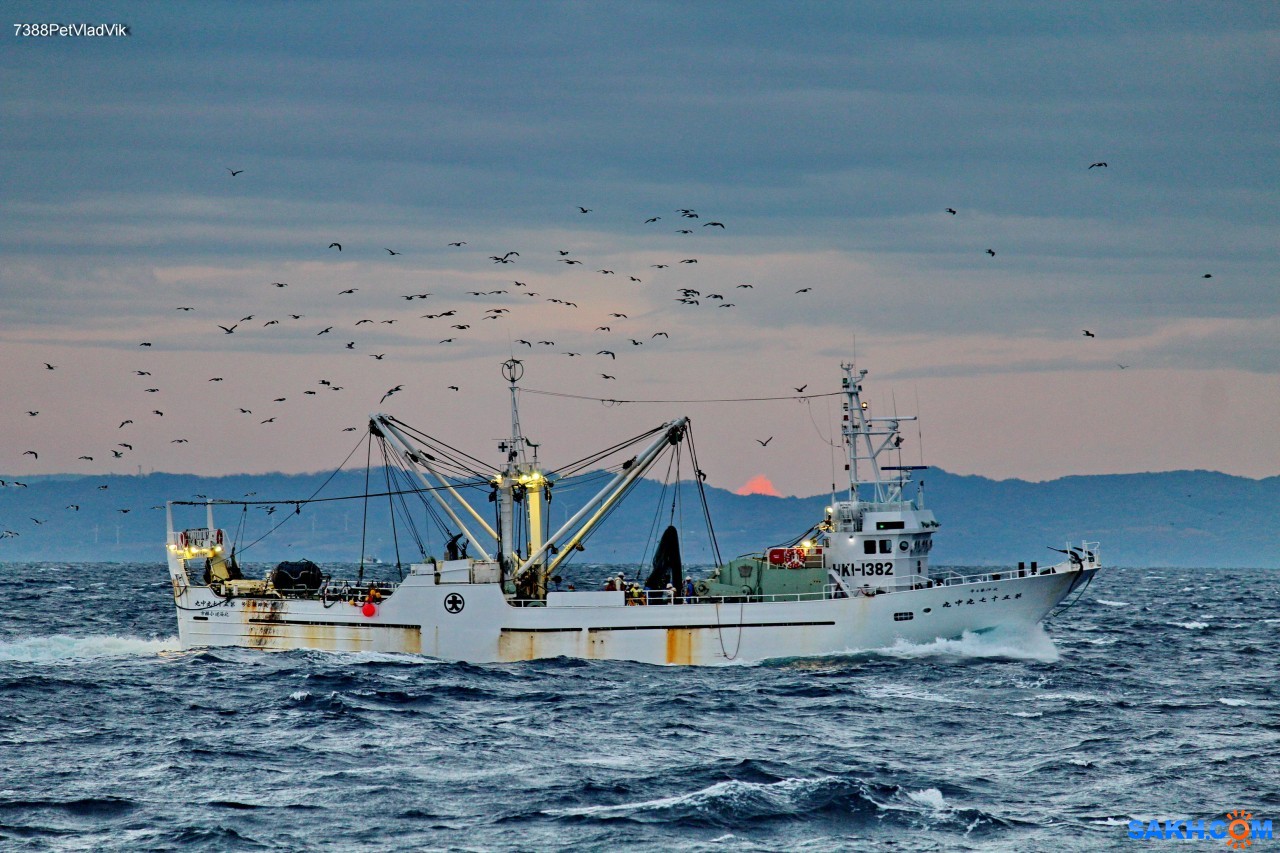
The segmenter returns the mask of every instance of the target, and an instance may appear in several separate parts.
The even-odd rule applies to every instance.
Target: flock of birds
[[[597,285],[608,285],[615,281],[648,289],[662,283],[680,309],[734,309],[756,289],[753,283],[740,283],[722,293],[669,281],[670,270],[692,269],[701,259],[690,256],[656,260],[640,271],[597,266],[571,249],[526,254],[506,248],[484,256],[492,266],[525,266],[534,274],[521,277],[544,282],[537,291],[532,283],[513,278],[492,289],[474,289],[451,294],[428,291],[398,294],[405,306],[432,305],[427,313],[361,316],[349,325],[313,326],[312,337],[331,336],[338,348],[362,355],[377,363],[388,357],[383,345],[370,345],[362,327],[380,328],[423,321],[436,345],[445,346],[474,341],[486,322],[514,321],[507,328],[529,329],[537,326],[538,318],[526,319],[533,300],[568,311],[589,314],[598,311],[591,334],[574,333],[574,343],[563,346],[549,336],[508,337],[509,356],[523,348],[572,358],[607,359],[607,369],[595,371],[600,382],[617,381],[621,352],[666,344],[672,339],[669,331],[643,327],[625,311],[604,309],[543,290],[584,283],[549,274],[549,262],[564,265],[565,271],[582,268],[575,276],[595,276]],[[64,449],[28,448],[21,455],[57,465],[73,462],[117,462],[136,449],[128,430],[141,418],[164,418],[163,408],[149,408],[119,422],[114,429],[121,439],[112,446],[85,450],[74,457]],[[209,321],[223,338],[297,326],[308,318],[305,312],[280,311],[265,302],[263,308],[223,322]],[[257,417],[260,427],[275,424],[290,411],[283,406],[295,396],[310,397],[343,391],[345,386],[321,377],[313,387],[286,391],[266,401],[238,404],[232,414],[241,417]],[[671,213],[644,218],[641,228],[660,229],[674,219],[675,233],[683,237],[727,231],[724,221],[704,220],[695,208],[677,208]],[[152,370],[138,368],[132,371],[144,394],[162,394],[161,388],[152,382]],[[361,287],[349,287],[336,291],[337,296],[355,298],[351,306],[358,315],[372,310],[358,302]],[[379,405],[406,388],[406,383],[390,385],[378,396]],[[469,253],[470,241],[455,239],[442,248]],[[263,286],[280,292],[295,286],[289,281],[271,281]],[[617,290],[594,288],[590,297],[617,298]],[[324,251],[344,253],[344,243],[333,239]],[[403,251],[382,246],[388,260],[405,256]],[[186,315],[198,309],[193,305],[177,305],[173,309]],[[24,482],[0,480],[0,487],[23,488]],[[560,326],[585,329],[587,325],[576,318]],[[189,438],[178,435],[167,440],[174,445],[189,444]],[[580,205],[577,216],[590,216],[595,209]],[[40,407],[25,409],[27,417],[40,417]],[[810,294],[814,287],[797,288],[792,296]],[[1106,161],[1089,164],[1089,170],[1109,168]],[[139,350],[153,349],[151,340],[137,343]],[[447,384],[442,390],[461,392],[460,384]],[[205,383],[224,383],[224,376],[211,376]],[[4,529],[0,538],[18,536],[18,531]],[[44,370],[57,371],[60,366],[44,361]],[[227,168],[235,179],[245,170]],[[946,215],[959,215],[957,208],[946,207]],[[1083,329],[1083,337],[1096,338],[1094,331]],[[772,439],[755,439],[765,449]],[[984,253],[994,259],[998,253],[989,247]],[[354,433],[358,428],[349,425],[342,430]],[[794,388],[800,394],[808,385]]]
[[[688,283],[687,276],[676,282],[662,280],[676,270],[696,269],[699,257],[677,255],[647,264],[643,269],[623,269],[589,263],[590,259],[571,249],[536,252],[504,248],[484,257],[493,266],[529,268],[528,282],[514,277],[491,289],[450,292],[425,291],[398,294],[399,311],[373,308],[374,301],[360,302],[361,287],[340,288],[335,295],[352,298],[353,320],[348,324],[316,324],[306,334],[335,340],[334,347],[367,357],[374,365],[387,359],[386,340],[372,340],[369,331],[413,324],[414,344],[444,346],[491,341],[491,337],[477,337],[489,322],[523,331],[540,326],[559,328],[573,339],[565,343],[556,335],[517,337],[511,332],[503,343],[509,357],[523,350],[599,361],[598,382],[616,382],[629,353],[644,347],[663,347],[673,339],[670,331],[644,324],[662,311],[647,310],[633,318],[633,310],[606,310],[595,303],[620,299],[612,281],[647,290],[666,283],[672,303],[681,310],[707,309],[732,310],[756,288],[751,282],[734,285],[737,296],[702,288],[674,285]],[[57,472],[76,462],[107,466],[151,449],[130,435],[144,419],[161,423],[165,409],[144,407],[118,422],[98,426],[97,435],[110,430],[119,440],[112,443],[94,439],[89,448],[29,447],[20,454]],[[303,335],[308,319],[306,310],[282,311],[265,298],[258,309],[239,316],[210,319],[209,331],[225,339],[282,331]],[[345,391],[347,385],[322,377],[311,388],[290,388],[266,400],[242,400],[227,414],[256,420],[263,427],[287,421],[292,399]],[[671,214],[649,216],[641,225],[652,230],[673,219],[681,236],[726,232],[724,221],[704,220],[695,208],[678,208]],[[122,389],[121,396],[137,393],[165,396],[164,387],[152,374],[162,372],[152,361],[141,361],[130,375],[138,387]],[[309,291],[314,299],[314,288],[288,281],[269,281],[262,286],[269,292]],[[557,322],[530,310],[537,303],[579,315]],[[452,240],[442,248],[460,253],[463,265],[471,258],[469,240]],[[404,382],[386,385],[376,398],[379,405],[410,386]],[[233,387],[236,377],[217,375],[196,380],[209,386]],[[590,296],[569,298],[546,291],[569,287],[581,291],[585,283]],[[137,342],[139,352],[158,353],[164,348],[149,340]],[[323,250],[337,254],[354,247],[332,239]],[[174,305],[173,309],[185,316],[203,313],[196,305]],[[166,440],[173,445],[190,445],[190,438],[179,434]],[[0,488],[25,488],[26,482],[0,480]],[[406,255],[403,251],[383,246],[388,260]],[[446,384],[441,390],[452,393],[462,392],[460,384]],[[25,409],[28,417],[39,418],[42,406]],[[44,371],[61,371],[65,367],[44,361]],[[425,314],[403,310],[420,305],[432,307]],[[563,264],[565,273],[551,276],[552,264]],[[19,536],[19,530],[3,529],[0,538]],[[577,207],[577,216],[592,215],[594,208]],[[797,297],[811,292],[812,286],[794,290]],[[245,171],[226,169],[234,179]],[[79,503],[67,506],[67,511],[79,511]],[[358,427],[346,426],[342,431],[355,433]],[[181,381],[190,389],[190,376]],[[133,508],[117,508],[123,515]],[[30,519],[36,525],[48,519]]]

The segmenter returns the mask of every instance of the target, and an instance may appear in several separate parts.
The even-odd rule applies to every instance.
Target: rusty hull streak
[[[250,648],[269,649],[280,632],[279,622],[283,615],[284,601],[277,599],[245,599],[242,615],[246,628],[248,644]]]
[[[669,628],[666,632],[666,663],[672,664],[693,665],[694,629],[688,628]]]

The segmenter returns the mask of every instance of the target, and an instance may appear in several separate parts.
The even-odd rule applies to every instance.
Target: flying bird
[[[380,354],[368,354],[376,360],[383,360],[385,356],[385,352]]]
[[[151,347],[153,343],[149,342],[142,342],[138,344],[141,347]]]
[[[328,333],[332,331],[333,327],[326,327],[326,328],[317,333],[317,335],[322,335]]]
[[[767,439],[763,440],[755,439],[762,447],[766,447],[772,440],[774,436],[771,436]]]
[[[384,247],[384,250],[388,252],[392,256],[403,254],[393,250],[389,248]]]
[[[460,387],[455,385],[450,385],[446,387],[450,390],[456,391],[460,391]]]
[[[380,400],[379,403],[383,402],[386,399],[399,391],[403,389],[404,385],[397,385],[386,392]]]
[[[794,292],[797,294],[810,292],[812,289],[812,287],[807,287],[799,289]]]
[[[336,242],[332,242],[334,243],[329,244],[328,248],[336,248],[340,251],[342,251],[342,245]]]
[[[55,370],[56,366],[46,362],[44,367],[48,370]]]
[[[755,285],[747,284],[741,284],[736,286],[739,289],[753,289]]]
[[[660,331],[654,333],[650,338],[655,338],[661,336],[669,339],[669,334],[664,331]]]
[[[611,358],[616,360],[616,354],[612,351],[603,350],[596,353],[602,355],[607,355]]]
[[[244,171],[243,169],[239,170],[232,170],[230,167],[226,167],[227,170],[233,178]]]
[[[1092,169],[1097,167],[1101,167],[1105,168],[1109,166],[1106,162],[1095,162],[1090,165],[1087,169]]]
[[[685,264],[694,264],[699,263],[697,259],[692,258],[690,259],[683,259],[678,263]]]
[[[616,318],[624,319],[628,317],[628,315],[620,313],[610,313],[609,316]]]
[[[592,209],[585,208],[580,206],[579,208],[580,212],[584,214],[592,211]]]
[[[276,419],[275,417],[271,417],[261,421],[260,424],[273,423]]]
[[[660,269],[669,267],[669,264],[652,264],[651,267]]]
[[[234,324],[230,327],[219,325],[219,328],[223,330],[227,334],[233,334],[235,329],[240,325],[238,324]]]
[[[460,247],[466,245],[466,241],[459,241],[455,242],[448,243],[449,246],[454,247]]]
[[[719,227],[723,230],[725,227],[723,223],[717,222],[708,222],[704,223],[702,227],[708,227],[710,226]]]
[[[1212,274],[1211,274],[1205,273],[1207,274],[1203,274],[1202,278],[1204,279],[1208,279],[1212,278]]]
[[[995,251],[991,249],[987,249],[986,252],[989,256],[993,257],[997,256],[996,255]]]
[[[578,264],[583,264],[583,262],[578,260],[562,258],[557,261],[571,265]]]
[[[118,427],[118,429],[128,424],[132,424],[135,422],[132,420],[123,420]]]
[[[610,380],[614,380],[617,378],[614,376],[602,373],[599,375],[604,379]]]
[[[30,455],[34,457],[32,458],[39,459],[38,454],[36,451],[28,450],[21,455]]]
[[[521,344],[532,347],[532,343],[526,340],[519,339],[514,342]]]
[[[645,224],[653,223],[659,221],[662,217],[652,217],[645,220]]]
[[[807,387],[807,382],[806,384],[799,387],[795,387],[795,391],[798,393],[803,393],[804,391]]]
[[[339,295],[343,295],[350,294],[357,292],[359,288],[351,288],[346,290],[339,292]]]
[[[174,310],[186,311],[190,311],[195,309],[192,307],[184,306],[179,306]]]
[[[40,413],[39,412],[38,410],[28,410],[27,413],[30,416],[36,416]]]
[[[948,207],[945,210],[948,214],[955,215],[957,214],[957,211],[953,208]]]
[[[1094,333],[1086,329],[1087,330],[1082,330],[1083,336],[1092,338],[1096,337]]]

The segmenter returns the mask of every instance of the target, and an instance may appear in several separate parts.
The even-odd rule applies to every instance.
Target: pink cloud
[[[752,477],[741,487],[735,493],[739,495],[760,494],[782,497],[781,494],[767,477],[761,474]]]

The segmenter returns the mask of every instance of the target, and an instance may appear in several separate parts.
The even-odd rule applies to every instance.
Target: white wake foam
[[[11,642],[0,642],[0,660],[24,662],[56,662],[91,658],[112,657],[149,656],[180,649],[178,637],[162,639],[143,639],[134,637],[106,636],[75,637],[64,635],[52,635],[39,637],[31,637]]]
[[[1060,657],[1057,647],[1042,625],[1038,624],[1030,628],[1020,629],[1007,629],[999,628],[983,633],[966,632],[958,639],[942,639],[924,643],[914,643],[904,640],[897,640],[893,646],[878,651],[895,657],[916,658],[939,656],[950,656],[966,658],[1009,658],[1023,660],[1033,660],[1050,663],[1058,661]]]

